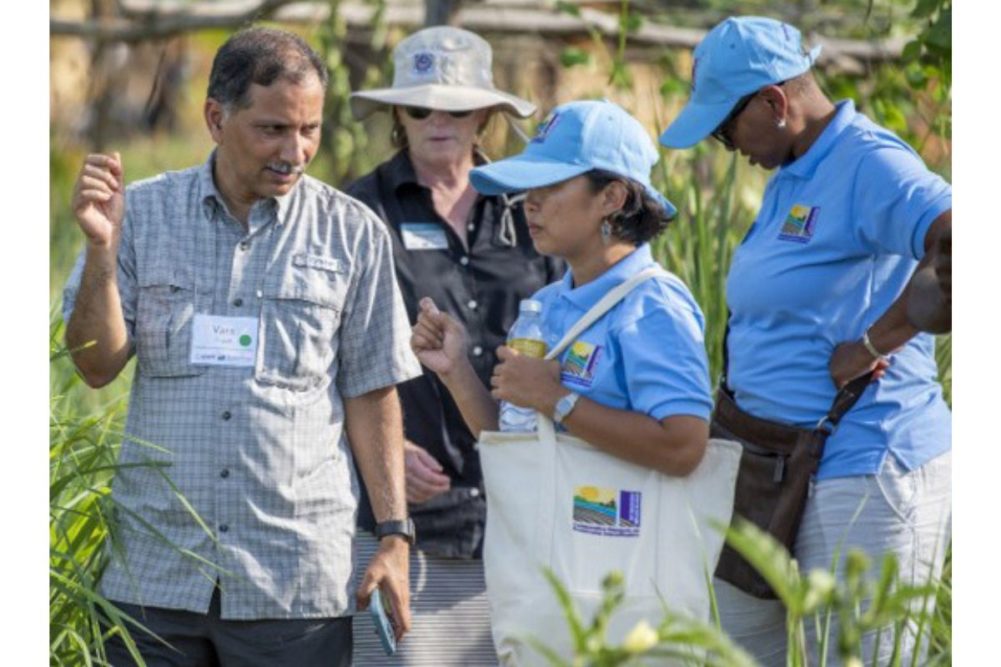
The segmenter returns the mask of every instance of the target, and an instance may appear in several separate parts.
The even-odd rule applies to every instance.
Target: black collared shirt
[[[529,236],[521,203],[499,196],[478,196],[467,220],[468,251],[452,227],[434,209],[430,190],[419,184],[407,151],[402,151],[348,187],[345,192],[367,204],[391,228],[397,278],[411,323],[415,323],[420,299],[429,295],[440,308],[464,324],[469,334],[469,358],[479,377],[487,386],[496,360],[495,349],[505,341],[506,333],[516,318],[519,302],[563,274],[563,262],[538,255]],[[399,385],[406,437],[424,448],[439,461],[451,480],[451,491],[410,509],[417,528],[418,546],[427,552],[450,557],[479,557],[486,508],[479,458],[474,448],[475,441],[446,389],[432,372],[425,369],[424,375]],[[375,524],[364,493],[359,515],[360,524],[370,530]]]

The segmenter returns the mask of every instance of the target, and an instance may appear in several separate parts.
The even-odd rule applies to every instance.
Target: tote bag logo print
[[[573,507],[573,530],[595,535],[619,537],[635,537],[639,535],[641,520],[641,505],[642,493],[637,491],[620,490],[590,486],[579,486],[574,488]]]

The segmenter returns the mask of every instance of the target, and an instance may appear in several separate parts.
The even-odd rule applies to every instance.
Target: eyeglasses
[[[428,118],[434,110],[426,107],[410,106],[404,106],[403,108],[406,114],[410,117],[417,120],[422,120]],[[468,116],[473,113],[473,110],[466,110],[462,111],[446,111],[453,118],[463,118]]]
[[[757,93],[756,91],[741,98],[720,124],[711,132],[711,136],[720,142],[726,149],[732,151],[736,149],[730,134],[730,130],[732,125],[737,118],[745,109]]]
[[[722,122],[712,131],[711,136],[723,144],[726,149],[731,151],[735,150],[735,146],[729,132],[737,118],[745,109],[753,98],[760,92],[760,90],[751,93],[741,98]],[[772,84],[778,87],[784,86],[787,81],[782,81]]]

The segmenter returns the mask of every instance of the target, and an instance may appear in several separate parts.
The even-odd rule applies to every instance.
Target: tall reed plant
[[[96,406],[83,406],[77,397],[82,382],[74,370],[69,351],[63,345],[64,323],[55,308],[50,316],[50,360],[51,384],[50,444],[50,663],[56,665],[108,665],[105,642],[114,635],[121,638],[138,666],[145,665],[136,648],[134,637],[137,632],[150,632],[139,620],[126,615],[99,592],[99,581],[111,558],[123,555],[118,538],[124,528],[117,518],[126,515],[146,534],[177,550],[185,558],[191,559],[207,577],[214,579],[222,570],[207,559],[171,543],[166,536],[131,509],[115,503],[110,487],[115,474],[125,466],[154,468],[190,516],[191,521],[211,536],[212,532],[170,478],[168,466],[155,461],[164,450],[152,443],[136,442],[150,451],[149,462],[126,464],[117,462],[127,404],[123,394]]]
[[[64,324],[55,312],[50,319],[50,360],[52,381],[50,431],[50,663],[56,665],[79,665],[106,664],[104,639],[118,633],[134,651],[128,620],[98,592],[98,581],[108,561],[104,546],[113,518],[109,501],[110,485],[115,469],[125,407],[123,398],[113,400],[101,409],[83,411],[72,396],[80,380],[73,371],[69,353],[62,345]],[[143,664],[137,652],[133,654],[139,664]]]

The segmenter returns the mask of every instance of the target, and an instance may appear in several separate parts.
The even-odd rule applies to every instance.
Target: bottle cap
[[[538,314],[542,312],[542,305],[540,301],[532,299],[524,299],[520,301],[519,312],[526,312]]]

